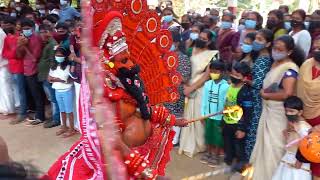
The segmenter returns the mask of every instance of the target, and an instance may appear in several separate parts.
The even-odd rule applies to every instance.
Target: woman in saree
[[[311,54],[312,57],[304,62],[300,69],[298,81],[297,95],[303,100],[304,104],[304,110],[303,115],[306,120],[309,124],[313,126],[314,130],[320,131],[320,98],[319,94],[320,90],[320,36],[317,36],[313,41],[313,46]],[[311,163],[311,169],[314,180],[320,180],[320,163]]]
[[[298,77],[299,65],[301,65],[304,59],[303,51],[295,47],[293,38],[287,35],[284,35],[275,40],[272,50],[272,57],[274,61],[270,70],[267,74],[264,80],[261,92],[262,102],[263,107],[257,132],[256,142],[250,160],[254,168],[253,177],[254,180],[270,180],[276,169],[278,164],[285,152],[285,140],[282,132],[287,128],[287,121],[283,104],[284,100],[295,93],[297,77]]]
[[[215,56],[217,53],[217,51],[211,50],[214,49],[214,42],[212,41],[213,35],[210,30],[206,29],[200,33],[199,38],[195,40],[195,47],[192,52],[191,61],[191,72],[192,70],[191,78],[189,82],[189,85],[185,87],[184,92],[187,97],[186,108],[184,114],[185,119],[192,119],[197,118],[201,116],[201,107],[202,91],[202,87],[204,83],[209,77],[209,69],[207,68],[210,62]],[[182,128],[181,132],[179,154],[183,153],[190,157],[192,157],[199,152],[205,151],[204,129],[204,125],[200,122],[196,122],[191,124],[187,127]]]

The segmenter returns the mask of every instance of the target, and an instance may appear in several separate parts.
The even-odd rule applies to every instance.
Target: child
[[[238,163],[233,166],[233,170],[241,170],[246,163],[247,165],[248,159],[245,155],[245,137],[248,130],[248,125],[252,117],[253,106],[252,105],[252,96],[251,87],[244,83],[244,82],[250,74],[251,69],[248,64],[244,63],[236,62],[232,68],[230,76],[231,85],[230,86],[227,93],[225,107],[229,107],[233,106],[238,105],[243,109],[243,114],[242,118],[238,121],[234,119],[227,114],[224,115],[223,128],[222,134],[223,134],[224,145],[225,159],[225,163],[230,166],[231,166],[235,157]]]
[[[58,136],[63,134],[64,138],[72,136],[77,133],[74,128],[73,105],[74,104],[73,100],[74,96],[73,89],[73,83],[69,81],[70,65],[68,65],[69,61],[68,60],[68,56],[70,55],[70,51],[62,47],[57,47],[55,54],[55,61],[53,62],[49,73],[48,80],[52,84],[52,88],[56,90],[55,92],[56,98],[58,104],[62,119],[62,126],[56,134]],[[67,114],[69,118],[70,129],[68,129],[67,124]]]
[[[302,116],[303,112],[303,103],[301,99],[295,96],[291,96],[285,100],[284,105],[285,110],[288,121],[288,129],[284,130],[284,135],[286,139],[287,143],[291,142],[302,137],[306,136],[311,128],[311,126],[306,122]],[[298,144],[296,144],[286,148],[286,153],[283,157],[278,167],[273,176],[272,180],[280,180],[284,179],[297,180],[310,180],[312,179],[310,171],[310,163],[303,163],[299,162],[296,158],[296,153],[298,148]]]
[[[209,114],[220,112],[224,109],[225,98],[229,85],[227,81],[222,78],[224,73],[225,67],[224,62],[216,60],[210,64],[210,74],[211,80],[207,81],[204,86],[203,90],[203,94],[201,108],[201,113],[203,117]],[[215,167],[219,164],[221,154],[223,157],[223,143],[221,125],[222,115],[217,115],[219,116],[214,116],[206,119],[205,124],[205,139],[207,146],[207,152],[203,156],[200,161],[203,163],[208,163],[208,166]]]

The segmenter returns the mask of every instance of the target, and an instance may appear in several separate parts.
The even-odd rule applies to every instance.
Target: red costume
[[[98,126],[90,110],[91,106],[91,93],[84,72],[82,82],[80,97],[80,113],[82,137],[68,152],[58,159],[43,179],[79,180],[96,179],[134,179],[138,178],[147,179],[154,179],[159,175],[164,175],[165,167],[169,160],[169,154],[172,147],[172,141],[174,134],[171,128],[175,123],[175,117],[168,112],[164,107],[158,105],[164,102],[172,102],[178,99],[177,87],[181,80],[180,75],[175,71],[178,62],[177,55],[169,50],[172,44],[171,35],[167,30],[160,30],[160,18],[155,11],[148,10],[146,1],[136,0],[118,1],[97,0],[90,3],[93,8],[92,36],[93,48],[99,49],[96,55],[99,60],[95,60],[103,67],[103,75],[104,96],[110,103],[110,109],[114,109],[114,117],[106,112],[105,122]],[[109,144],[99,138],[98,131],[112,123],[120,134],[124,143],[130,149],[130,153],[123,153],[111,148],[107,150]],[[125,174],[120,177],[113,177],[116,175]],[[110,133],[106,129],[104,133]]]

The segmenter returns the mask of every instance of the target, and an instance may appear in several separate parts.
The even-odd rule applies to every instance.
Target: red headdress
[[[113,12],[108,12],[102,20],[100,20],[94,24],[93,33],[93,45],[99,48],[101,55],[100,60],[112,67],[112,63],[111,65],[110,60],[111,59],[116,55],[123,51],[128,49],[128,44],[127,46],[125,34],[122,30],[122,16],[119,12],[115,11],[111,11]]]
[[[161,24],[160,19],[156,11],[150,10],[147,7],[147,2],[140,0],[92,0],[92,4],[95,11],[94,16],[94,31],[93,36],[95,46],[97,46],[101,49],[104,49],[104,57],[102,58],[105,63],[109,64],[110,57],[124,49],[126,44],[130,53],[130,59],[140,66],[141,69],[140,76],[144,82],[146,87],[146,92],[150,99],[150,103],[154,105],[165,102],[171,102],[175,101],[179,98],[178,95],[177,88],[181,81],[181,75],[175,71],[178,65],[178,57],[174,52],[170,52],[169,50],[172,44],[172,40],[171,33],[167,30],[161,30],[160,28]],[[120,35],[119,30],[125,34],[125,38]],[[121,42],[125,39],[125,44]],[[105,17],[101,16],[106,13]],[[112,39],[116,36],[115,40]]]

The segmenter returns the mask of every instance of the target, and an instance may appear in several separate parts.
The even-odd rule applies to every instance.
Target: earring
[[[108,62],[108,65],[111,69],[114,68],[114,63],[112,62]]]

